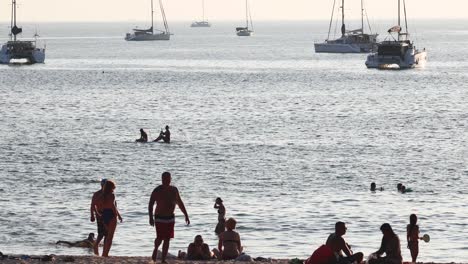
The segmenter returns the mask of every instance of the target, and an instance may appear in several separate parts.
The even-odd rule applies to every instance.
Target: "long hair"
[[[395,234],[390,224],[388,223],[384,223],[380,228],[381,231],[388,231],[392,234],[395,235]]]
[[[104,186],[103,191],[103,195],[105,196],[113,193],[113,191],[116,187],[115,183],[111,180],[107,180]]]

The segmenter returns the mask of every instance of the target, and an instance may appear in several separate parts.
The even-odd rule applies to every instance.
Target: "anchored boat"
[[[154,27],[154,17],[153,0],[151,0],[151,27],[148,29],[133,29],[133,33],[127,33],[125,39],[125,40],[130,41],[145,41],[166,40],[170,40],[170,34],[169,29],[164,10],[162,0],[159,0],[160,9],[162,17],[165,30],[155,30],[158,32],[155,32]]]

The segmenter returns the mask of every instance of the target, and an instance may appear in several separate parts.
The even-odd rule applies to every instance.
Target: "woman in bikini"
[[[102,207],[102,215],[101,215],[104,226],[105,231],[104,238],[104,244],[102,256],[104,257],[108,257],[110,249],[112,245],[113,236],[116,229],[117,223],[117,217],[122,223],[122,218],[116,206],[114,191],[116,187],[114,182],[110,180],[107,180],[104,186],[102,195],[100,198],[100,203]]]
[[[225,224],[227,230],[220,234],[219,237],[218,250],[214,251],[219,260],[229,260],[236,259],[242,252],[242,248],[241,243],[240,236],[235,230],[237,221],[233,218],[229,218]]]
[[[219,237],[219,235],[225,231],[225,216],[226,212],[222,199],[218,197],[215,202],[214,208],[217,209],[218,209],[218,224],[216,225],[215,232],[218,237]]]

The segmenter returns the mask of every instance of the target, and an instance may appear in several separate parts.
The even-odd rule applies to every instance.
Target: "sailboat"
[[[365,63],[368,68],[393,69],[404,69],[425,67],[427,59],[427,53],[425,49],[421,50],[416,49],[414,44],[409,37],[406,13],[406,5],[405,0],[403,0],[403,6],[405,21],[405,32],[402,32],[401,21],[401,0],[398,0],[398,25],[394,26],[388,30],[389,35],[387,39],[379,43],[377,47],[377,52],[369,55]],[[396,40],[392,33],[398,34]]]
[[[253,25],[251,17],[251,14],[248,2],[248,0],[246,0],[246,26],[244,27],[238,27],[236,28],[236,32],[237,36],[251,36],[253,33]],[[250,22],[250,30],[249,27],[249,20]]]
[[[205,21],[205,9],[204,0],[202,0],[202,21],[194,21],[191,25],[191,27],[211,27],[211,23],[210,23],[207,21]]]
[[[317,53],[369,53],[376,47],[378,34],[366,34],[364,31],[364,7],[363,0],[361,0],[361,28],[350,31],[346,30],[345,19],[345,11],[344,13],[345,2],[346,1],[342,0],[341,7],[342,14],[341,21],[342,22],[341,29],[341,37],[335,40],[330,40],[330,33],[332,25],[334,12],[336,1],[335,0],[333,5],[332,14],[329,27],[328,36],[325,42],[319,43],[314,44],[316,54]],[[369,30],[371,31],[369,24]]]
[[[45,59],[45,48],[36,48],[37,41],[37,37],[32,41],[18,40],[17,35],[22,33],[22,28],[17,26],[16,15],[16,0],[12,0],[12,9],[11,28],[10,39],[7,43],[3,44],[0,50],[0,64],[9,64],[12,60],[19,59],[26,59],[27,63],[33,64],[36,63],[44,63]]]
[[[148,29],[133,29],[133,33],[127,33],[125,39],[125,40],[130,41],[143,41],[166,40],[170,40],[170,34],[169,29],[164,10],[162,0],[159,0],[160,9],[163,20],[165,30],[154,30],[154,17],[153,0],[151,0],[151,27]]]

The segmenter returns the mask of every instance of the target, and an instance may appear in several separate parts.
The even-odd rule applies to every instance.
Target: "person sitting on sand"
[[[337,258],[336,263],[350,263],[355,262],[360,263],[363,259],[364,255],[360,252],[353,254],[349,245],[345,241],[343,237],[346,233],[347,228],[344,222],[336,222],[335,227],[335,233],[330,234],[326,242],[326,246],[329,246],[334,253]]]
[[[394,232],[392,228],[389,223],[385,223],[379,228],[383,234],[381,245],[379,250],[372,254],[368,261],[369,264],[402,264],[402,257],[401,252],[400,241],[398,237]],[[387,255],[384,257],[380,257],[385,253]]]
[[[209,260],[213,257],[213,253],[210,251],[209,247],[206,243],[205,244],[201,235],[197,235],[194,239],[194,242],[189,244],[187,251],[187,253],[179,251],[179,253],[178,257],[183,259],[190,260]]]
[[[164,133],[161,129],[160,135],[153,141],[155,142],[159,142],[157,141],[163,140],[165,144],[166,143],[170,143],[170,138],[171,134],[169,130],[169,126],[166,125]]]
[[[61,240],[56,242],[56,244],[64,244],[73,247],[92,248],[93,248],[95,240],[95,236],[94,233],[89,233],[88,238],[83,240],[74,242],[64,241]]]
[[[148,142],[148,137],[146,132],[141,128],[140,131],[140,135],[141,135],[139,139],[136,140],[136,142],[141,142],[143,143]]]
[[[216,197],[214,208],[217,209],[218,209],[218,223],[216,226],[215,230],[215,234],[219,237],[220,234],[225,231],[225,216],[226,212],[225,208],[223,204],[223,200],[219,197],[217,199]]]
[[[218,249],[214,249],[213,251],[216,256],[219,260],[230,260],[235,259],[240,256],[242,252],[242,248],[241,243],[240,236],[235,230],[237,222],[234,218],[229,218],[225,224],[227,230],[220,234],[219,237]]]

